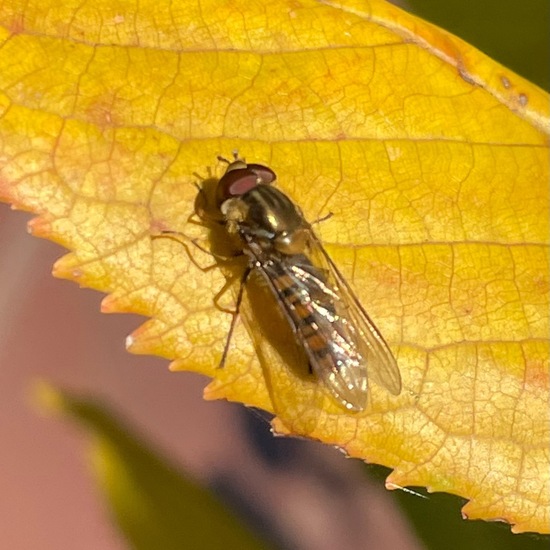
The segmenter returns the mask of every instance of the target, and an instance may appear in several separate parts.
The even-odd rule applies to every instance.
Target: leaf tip
[[[53,276],[57,278],[71,280],[82,286],[80,282],[83,276],[83,271],[79,268],[75,267],[73,256],[73,254],[67,254],[63,256],[56,261],[53,266],[52,271]]]
[[[43,216],[39,216],[30,220],[27,225],[27,230],[29,234],[36,237],[45,238],[49,238],[51,235],[51,225]]]
[[[100,307],[100,311],[107,314],[112,313],[121,312],[121,308],[119,306],[119,301],[114,297],[115,296],[111,294],[106,296],[102,299]],[[130,351],[128,345],[127,346],[127,350]],[[128,336],[127,341],[128,342]]]

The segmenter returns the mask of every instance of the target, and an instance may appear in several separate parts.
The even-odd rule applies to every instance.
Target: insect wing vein
[[[389,347],[374,323],[370,318],[346,280],[323,247],[320,241],[313,231],[311,231],[311,256],[317,264],[325,263],[329,274],[328,280],[332,283],[336,293],[340,296],[340,301],[345,311],[341,313],[357,331],[357,345],[367,364],[368,376],[378,384],[383,386],[394,395],[398,395],[401,390],[401,377],[397,363]]]
[[[367,392],[367,377],[366,364],[361,356],[358,345],[359,335],[346,317],[341,313],[346,311],[337,292],[325,279],[326,270],[315,267],[305,255],[287,257],[272,254],[268,260],[261,263],[260,269],[268,282],[296,335],[298,341],[305,350],[313,370],[339,400],[350,410],[361,410],[366,406]]]

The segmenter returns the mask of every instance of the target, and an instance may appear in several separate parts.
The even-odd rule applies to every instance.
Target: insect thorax
[[[270,185],[258,185],[239,197],[227,200],[221,207],[226,220],[226,228],[229,233],[239,233],[245,242],[253,241],[261,245],[264,250],[274,250],[287,255],[291,255],[303,253],[309,243],[309,225],[304,219],[301,213],[288,197],[282,192]]]

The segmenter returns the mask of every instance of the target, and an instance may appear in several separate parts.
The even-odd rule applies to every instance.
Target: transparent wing
[[[386,343],[329,257],[316,237],[312,234],[310,254],[289,256],[278,254],[263,256],[257,265],[277,298],[279,304],[294,330],[297,339],[307,353],[313,371],[347,409],[359,411],[365,409],[367,398],[367,374],[372,375],[375,381],[382,384],[393,393],[399,393],[401,385],[399,371],[394,358]]]
[[[401,377],[397,363],[392,353],[382,335],[361,304],[353,291],[326,251],[313,231],[311,231],[311,257],[314,263],[326,263],[329,273],[328,277],[341,299],[340,303],[345,307],[342,314],[354,328],[355,335],[358,339],[355,343],[366,363],[369,377],[395,395],[399,394],[401,390]]]

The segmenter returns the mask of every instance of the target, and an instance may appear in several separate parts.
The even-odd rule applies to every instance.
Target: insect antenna
[[[230,161],[224,157],[220,155],[216,156],[218,161],[223,162],[229,165],[233,163],[232,162],[240,160],[244,163],[246,163],[246,159],[244,158],[240,158],[239,156],[238,149],[233,149],[232,153],[234,160]]]

